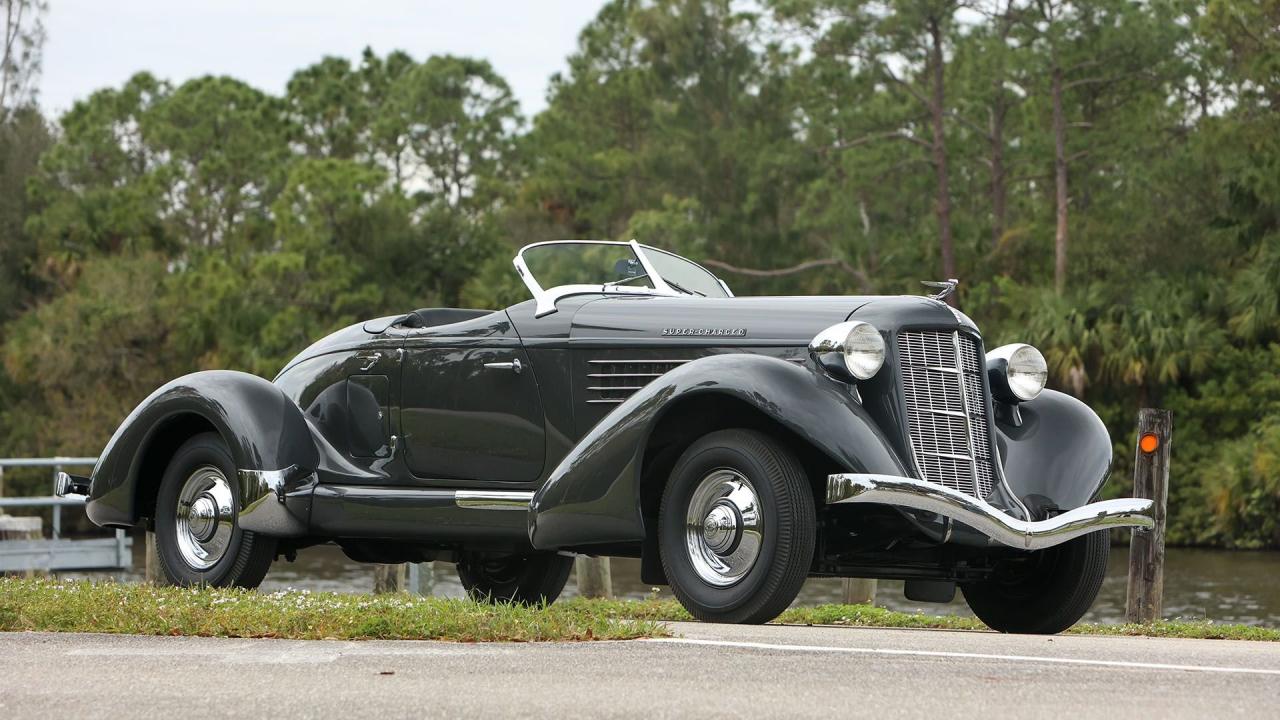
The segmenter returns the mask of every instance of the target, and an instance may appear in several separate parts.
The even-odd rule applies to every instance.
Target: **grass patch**
[[[693,619],[675,600],[593,600],[577,598],[543,607],[478,604],[469,600],[403,595],[355,595],[301,591],[267,593],[230,589],[185,589],[121,583],[0,578],[0,631],[49,631],[306,639],[412,639],[468,642],[617,640],[669,636],[665,621],[689,621]],[[831,605],[787,609],[775,622],[787,624],[964,630],[988,630],[975,618],[904,613],[866,605]],[[1280,629],[1208,622],[1167,620],[1145,625],[1078,624],[1067,634],[1280,641]]]
[[[904,613],[866,605],[848,605],[832,604],[813,607],[792,608],[784,612],[776,621],[782,623],[812,625],[832,625],[901,628],[922,628],[968,630],[987,630],[986,626],[974,618],[959,616]]]
[[[661,623],[626,616],[586,602],[557,604],[546,607],[480,604],[469,600],[403,595],[352,595],[298,591],[266,593],[234,589],[186,589],[137,584],[9,578],[0,580],[0,631],[48,631],[262,638],[319,639],[412,639],[468,642],[617,640],[670,635]]]
[[[975,618],[955,616],[935,616],[897,612],[863,605],[824,605],[816,607],[790,609],[778,618],[778,622],[813,625],[834,625],[903,628],[923,628],[988,631],[987,627]],[[1280,642],[1280,630],[1239,624],[1222,624],[1205,621],[1163,620],[1148,624],[1079,624],[1067,630],[1065,634],[1249,640]]]
[[[982,631],[990,631],[983,623],[972,617],[905,613],[864,605],[829,604],[812,607],[789,608],[773,622],[783,624],[891,628],[913,628]],[[1190,638],[1195,639],[1225,639],[1280,642],[1280,630],[1237,624],[1223,624],[1205,621],[1164,620],[1149,624],[1079,624],[1069,629],[1066,634]],[[574,599],[565,604],[590,606],[613,617],[627,617],[649,621],[688,621],[693,619],[676,601],[651,599],[640,601]]]
[[[1198,639],[1219,639],[1275,642],[1280,641],[1280,629],[1234,624],[1221,624],[1206,620],[1162,620],[1148,624],[1123,624],[1119,625],[1085,624],[1078,625],[1067,631],[1072,634],[1185,638]]]

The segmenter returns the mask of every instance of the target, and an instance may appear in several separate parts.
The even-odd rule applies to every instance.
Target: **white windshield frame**
[[[645,252],[646,247],[634,240],[627,241],[581,240],[562,240],[533,243],[521,248],[513,260],[515,268],[536,302],[535,317],[542,317],[557,311],[556,302],[566,296],[597,293],[673,297],[699,297],[677,291],[662,278]],[[573,244],[627,246],[631,248],[654,287],[650,288],[601,284],[572,284],[543,288],[530,270],[524,257],[525,251],[544,246]],[[686,258],[657,248],[647,248],[684,260],[706,271],[704,267]],[[734,297],[727,286],[721,279],[716,279],[729,297]],[[714,279],[714,274],[707,271]]]

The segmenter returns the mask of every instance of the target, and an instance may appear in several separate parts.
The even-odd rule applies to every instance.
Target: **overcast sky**
[[[145,70],[175,83],[206,74],[229,74],[268,92],[280,94],[292,72],[331,54],[354,58],[368,45],[380,55],[401,48],[420,60],[432,54],[448,53],[488,59],[511,86],[527,117],[543,108],[548,77],[565,67],[564,60],[575,48],[578,31],[597,13],[605,0],[528,0],[524,1],[410,0],[156,0],[50,0],[40,97],[44,110],[58,115],[97,88],[120,85],[136,71]]]

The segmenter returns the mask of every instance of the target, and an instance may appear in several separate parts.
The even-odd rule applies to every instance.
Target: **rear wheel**
[[[795,599],[808,573],[815,545],[816,523],[813,495],[799,461],[786,448],[759,431],[736,429],[714,432],[693,443],[678,460],[663,495],[659,516],[659,547],[664,570],[676,597],[693,616],[703,621],[737,623],[763,623],[776,617]]]
[[[564,588],[573,566],[573,558],[552,553],[506,554],[467,552],[459,558],[456,569],[461,583],[471,598],[481,602],[505,602],[529,605],[548,604],[554,602]]]
[[[196,585],[258,587],[269,568],[275,553],[275,539],[239,529],[236,521],[239,503],[235,464],[223,440],[216,433],[205,433],[191,438],[178,449],[167,467],[158,492],[155,517],[155,533],[160,570],[169,583],[181,586]]]
[[[987,580],[963,584],[961,588],[967,603],[977,617],[994,630],[1011,633],[1052,634],[1065,630],[1080,620],[1094,602],[1104,579],[1110,545],[1109,531],[1099,531],[1075,539],[1054,547],[1030,553],[1028,557],[1006,562]]]

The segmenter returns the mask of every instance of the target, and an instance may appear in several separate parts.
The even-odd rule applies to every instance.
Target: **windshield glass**
[[[654,248],[643,246],[643,251],[658,275],[677,291],[709,297],[725,298],[729,296],[715,276],[697,264],[682,257]]]
[[[653,284],[631,246],[624,244],[584,243],[557,243],[527,248],[522,255],[530,272],[542,288],[547,289],[569,285],[615,285],[636,288],[654,288]]]
[[[668,252],[630,242],[577,240],[537,243],[524,246],[514,260],[515,267],[536,301],[535,318],[556,312],[556,300],[566,296],[590,293],[606,293],[727,298],[734,296],[713,274],[695,263]]]

